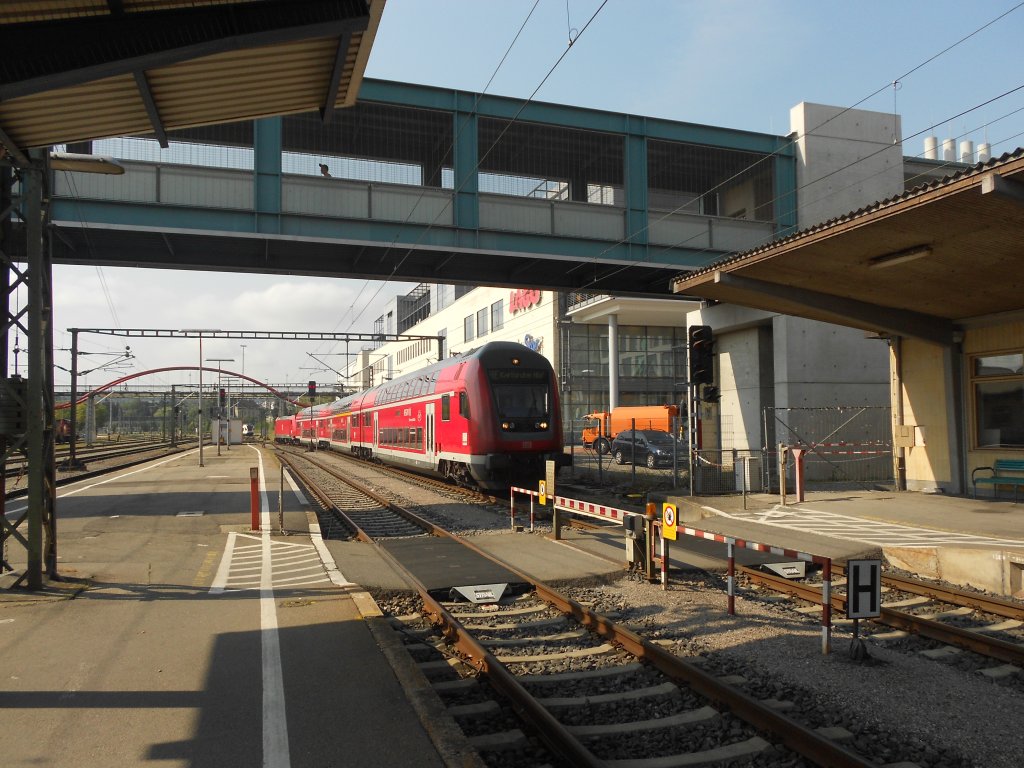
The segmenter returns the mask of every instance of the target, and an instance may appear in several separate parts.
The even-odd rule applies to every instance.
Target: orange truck
[[[584,446],[590,447],[603,454],[610,450],[611,442],[621,431],[632,429],[634,420],[636,430],[655,430],[671,433],[673,429],[673,419],[679,415],[678,405],[658,405],[656,406],[627,406],[615,408],[610,412],[595,412],[584,417],[584,427],[582,431],[582,441]]]

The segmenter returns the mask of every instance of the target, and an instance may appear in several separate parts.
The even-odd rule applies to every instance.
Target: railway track
[[[474,488],[456,485],[441,479],[391,466],[363,460],[335,451],[326,450],[320,451],[310,451],[301,448],[277,445],[277,449],[283,454],[294,456],[306,455],[328,457],[328,461],[351,466],[369,467],[375,472],[430,490],[460,501],[479,504],[491,504],[508,505],[508,497],[500,498]]]
[[[497,766],[560,765],[640,768],[719,763],[762,766],[812,764],[862,767],[873,764],[824,733],[784,715],[777,701],[761,701],[644,638],[524,574],[517,574],[533,585],[531,594],[485,606],[439,602],[384,547],[378,550],[410,582],[417,596],[378,596],[378,603],[393,616],[425,673],[434,677],[434,688],[486,763]],[[341,520],[350,537],[376,542],[371,530],[382,531],[381,536],[451,536],[434,522],[403,509],[310,454],[281,456],[328,512],[320,517]],[[354,489],[363,499],[356,499],[341,484]]]
[[[1024,690],[1024,603],[999,598],[894,574],[885,574],[882,579],[883,597],[880,617],[863,623],[861,634],[887,646],[919,653],[925,657],[954,664],[962,669],[976,671]],[[793,596],[808,603],[808,607],[797,611],[820,615],[821,584],[794,582],[752,568],[739,568],[748,583]],[[845,572],[842,566],[833,565],[832,607],[837,616],[846,609]],[[834,623],[841,626],[850,622],[834,618]]]

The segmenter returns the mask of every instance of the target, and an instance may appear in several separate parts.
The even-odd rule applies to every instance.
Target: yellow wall
[[[991,465],[996,458],[1021,458],[1021,451],[974,449],[975,439],[973,388],[971,380],[971,356],[977,354],[997,354],[1024,348],[1024,322],[1014,322],[994,326],[967,330],[964,335],[962,361],[954,358],[953,365],[963,364],[964,410],[964,435],[967,441],[967,452],[965,460],[967,478],[953,478],[953,456],[957,453],[956,434],[950,434],[954,404],[952,400],[951,383],[945,367],[944,349],[937,345],[912,339],[902,339],[902,392],[897,394],[895,368],[893,366],[893,397],[902,396],[903,424],[914,427],[914,445],[906,449],[906,480],[908,490],[925,490],[939,487],[952,492],[968,493],[972,491],[969,477],[972,468]],[[898,425],[895,438],[899,439]]]
[[[902,343],[903,407],[903,424],[917,427],[914,446],[906,448],[906,474],[908,490],[924,490],[938,487],[959,487],[952,477],[950,454],[951,437],[948,433],[948,413],[952,407],[944,362],[944,348],[934,344],[905,338]]]

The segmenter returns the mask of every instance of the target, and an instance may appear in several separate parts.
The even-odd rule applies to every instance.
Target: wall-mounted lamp
[[[125,167],[112,157],[62,152],[51,152],[50,157],[50,163],[53,170],[71,171],[112,175],[124,175]]]
[[[874,257],[868,260],[867,265],[871,269],[888,267],[907,262],[931,255],[934,251],[930,245],[920,245],[914,247],[895,252]]]

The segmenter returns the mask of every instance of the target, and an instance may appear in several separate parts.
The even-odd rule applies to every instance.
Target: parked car
[[[652,430],[625,430],[617,435],[611,444],[611,452],[617,464],[631,463],[644,464],[650,468],[672,466],[674,452],[681,455],[679,460],[685,461],[685,454],[680,445],[667,432]]]

